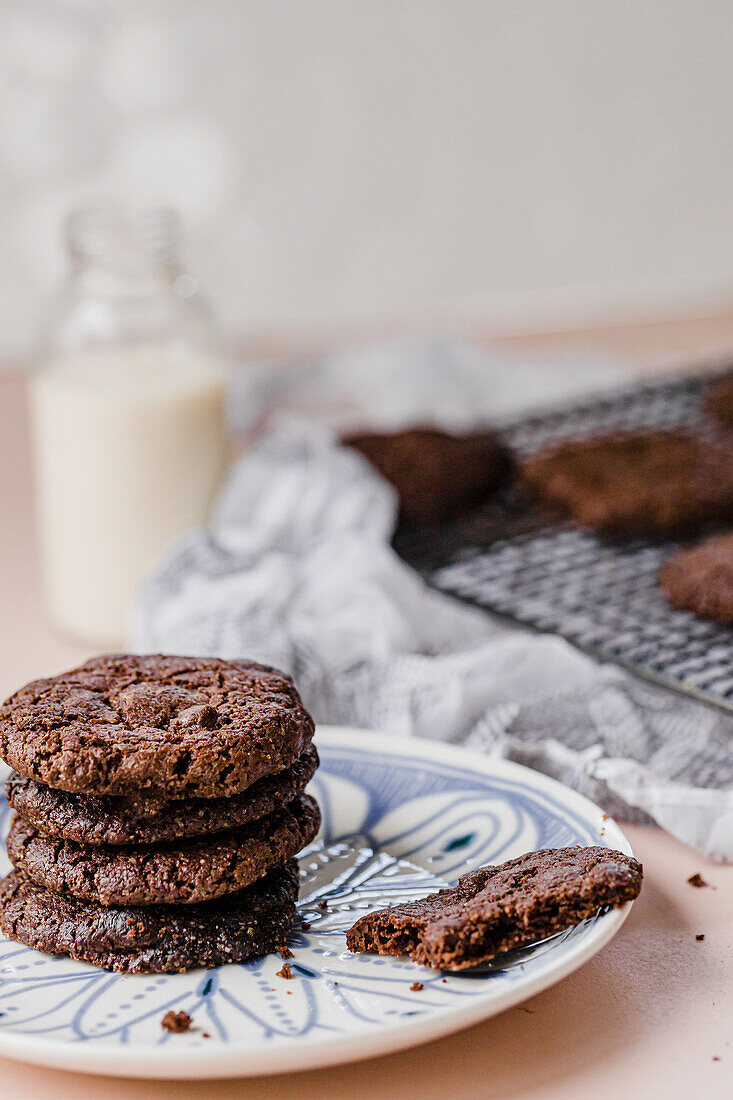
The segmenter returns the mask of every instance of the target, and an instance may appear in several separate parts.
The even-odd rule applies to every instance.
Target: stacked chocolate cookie
[[[318,805],[303,791],[319,763],[312,741],[313,723],[288,676],[269,668],[243,661],[128,655],[99,657],[70,672],[28,684],[0,706],[0,754],[15,770],[7,782],[7,799],[16,812],[6,843],[14,869],[0,884],[0,929],[7,935],[40,950],[84,960],[114,971],[172,972],[244,961],[284,946],[294,920],[298,889],[297,853],[315,837],[321,820]]]
[[[523,462],[520,475],[526,487],[542,502],[581,525],[618,537],[664,536],[693,531],[709,523],[733,520],[733,447],[729,442],[709,441],[680,430],[644,429],[567,441],[547,446]]]

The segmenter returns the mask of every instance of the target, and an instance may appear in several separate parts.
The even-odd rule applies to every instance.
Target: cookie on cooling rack
[[[484,502],[489,495],[507,479],[513,467],[513,459],[508,449],[490,432],[455,435],[433,428],[423,427],[390,433],[353,435],[344,438],[343,443],[364,455],[381,475],[396,488],[400,503],[400,520],[404,525],[415,526],[441,522]]]
[[[733,623],[733,532],[705,540],[695,546],[679,551],[660,569],[659,580],[660,586],[670,603],[674,606],[723,623]]]
[[[521,469],[522,480],[539,499],[582,525],[615,535],[660,535],[698,527],[708,521],[733,519],[733,447],[729,444],[711,443],[680,431],[659,429],[602,435],[579,441],[570,441],[544,449],[525,461]]]

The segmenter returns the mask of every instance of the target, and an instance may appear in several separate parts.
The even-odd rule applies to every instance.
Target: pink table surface
[[[299,1097],[303,1100],[334,1095],[363,1098],[379,1095],[428,1098],[519,1097],[540,1100],[585,1100],[589,1097],[719,1098],[733,1096],[733,1051],[730,1046],[733,1017],[733,868],[708,863],[676,840],[653,828],[627,827],[626,832],[645,869],[644,891],[615,941],[578,972],[518,1008],[454,1036],[391,1056],[336,1068],[278,1077],[216,1082],[174,1082],[130,1081],[41,1069],[0,1058],[0,1095],[4,1098],[53,1096],[55,1100],[114,1097],[141,1100],[145,1097]],[[0,378],[0,608],[0,698],[29,679],[59,671],[90,654],[83,648],[53,634],[45,620],[35,561],[23,386],[19,377]],[[690,888],[685,879],[698,870],[711,885],[705,889]]]

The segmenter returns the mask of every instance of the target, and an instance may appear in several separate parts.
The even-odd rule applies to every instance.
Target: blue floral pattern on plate
[[[408,960],[353,955],[345,949],[344,932],[361,912],[429,893],[482,863],[498,862],[535,848],[606,843],[629,850],[623,836],[591,803],[535,772],[440,745],[386,738],[357,731],[320,730],[321,766],[310,788],[323,808],[322,836],[301,856],[300,916],[310,927],[292,934],[292,982],[276,976],[282,961],[272,956],[249,964],[169,976],[118,975],[63,958],[49,957],[0,937],[0,1051],[35,1061],[122,1072],[120,1054],[139,1062],[128,1071],[172,1076],[217,1073],[217,1051],[235,1056],[225,1063],[243,1072],[261,1072],[277,1064],[272,1054],[279,1053],[283,1068],[337,1061],[340,1043],[346,1057],[358,1056],[358,1040],[368,1038],[363,1054],[407,1044],[488,1015],[559,978],[609,937],[610,929],[599,937],[599,926],[621,915],[603,914],[541,944],[511,954],[483,969],[452,976],[419,968]],[[172,1036],[160,1029],[161,1016],[169,1009],[188,1011],[196,1027],[186,1034]],[[0,827],[4,837],[10,812],[5,801],[0,801]],[[405,1043],[394,1042],[399,1029],[405,1030]],[[62,1045],[78,1049],[60,1054]]]

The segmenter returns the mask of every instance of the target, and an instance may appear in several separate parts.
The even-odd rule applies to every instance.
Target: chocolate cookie
[[[163,801],[143,794],[137,801],[127,797],[96,796],[58,791],[15,773],[6,782],[6,796],[9,803],[26,822],[50,836],[89,845],[149,844],[215,834],[257,820],[291,801],[303,790],[312,777],[318,765],[317,749],[311,744],[294,764],[273,776],[266,776],[241,793],[228,798]]]
[[[173,844],[132,847],[87,846],[48,837],[17,817],[13,821],[6,842],[8,856],[15,867],[39,885],[56,892],[65,893],[106,906],[144,906],[164,904],[190,904],[210,900],[241,890],[296,854],[315,837],[320,823],[320,813],[316,802],[307,795],[299,795],[290,804],[250,825],[202,839]]]
[[[720,424],[727,428],[733,428],[733,375],[728,375],[710,386],[705,401],[705,407],[708,413]]]
[[[400,499],[400,519],[403,524],[418,525],[440,522],[484,501],[510,474],[513,464],[510,452],[495,436],[487,432],[454,436],[434,428],[415,428],[388,434],[364,434],[345,437],[343,442],[363,454],[386,480],[394,486]]]
[[[555,934],[593,915],[602,906],[618,907],[638,896],[643,871],[636,859],[602,847],[571,847],[536,851],[500,865],[480,868],[460,878],[455,886],[422,899],[363,916],[347,933],[347,945],[351,951],[396,955],[409,954],[414,961],[425,966],[450,970],[461,970],[490,960],[500,953],[527,945]]]
[[[691,611],[698,615],[725,623],[733,623],[733,532],[708,539],[697,545],[678,552],[662,568],[659,575],[659,583],[670,603],[679,608]]]
[[[11,696],[0,708],[0,755],[17,771],[55,789],[104,795],[138,794],[152,789],[159,798],[214,798],[237,794],[262,777],[281,771],[300,757],[311,740],[314,726],[289,676],[252,662],[200,658],[122,655],[98,657],[65,674],[32,682]]]
[[[583,525],[612,533],[629,535],[660,534],[698,526],[711,520],[733,517],[733,447],[709,443],[678,431],[650,430],[610,436],[600,436],[577,442],[568,442],[542,451],[525,461],[521,471],[523,480],[539,498]]]
[[[223,900],[187,906],[158,906],[150,908],[106,908],[47,890],[16,870],[0,881],[0,929],[7,936],[37,950],[56,955],[65,955],[109,970],[142,973],[174,973],[200,967],[208,968],[242,962],[273,952],[286,943],[294,921],[299,882],[297,863],[291,861],[242,891]]]

